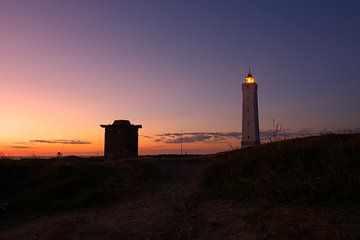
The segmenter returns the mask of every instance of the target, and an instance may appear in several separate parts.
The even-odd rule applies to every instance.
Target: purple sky
[[[148,135],[183,131],[192,132],[226,132],[241,131],[241,85],[246,71],[250,65],[259,86],[260,129],[265,130],[272,129],[272,117],[286,129],[294,131],[306,128],[310,130],[360,128],[360,45],[360,2],[356,1],[195,1],[153,1],[65,0],[59,1],[37,0],[3,0],[0,4],[0,80],[3,93],[0,98],[3,109],[0,132],[0,149],[11,142],[35,139],[79,139],[96,143],[97,148],[102,144],[103,130],[97,127],[101,123],[110,123],[115,119],[129,119],[134,123],[143,124],[142,135]]]

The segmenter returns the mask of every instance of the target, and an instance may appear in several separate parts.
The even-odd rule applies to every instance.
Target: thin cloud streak
[[[35,147],[26,146],[23,146],[13,145],[15,146],[10,146],[11,148],[18,149],[31,149]]]
[[[168,133],[158,134],[154,140],[156,142],[158,142],[170,144],[181,143],[179,142],[188,143],[204,142],[215,143],[222,143],[232,138],[235,139],[240,139],[241,137],[241,133],[239,132],[191,132],[189,133]]]
[[[58,140],[47,140],[39,139],[37,140],[30,140],[31,143],[37,143],[54,144],[62,144],[77,145],[90,144],[92,143],[88,141],[78,140],[68,140],[64,139]]]

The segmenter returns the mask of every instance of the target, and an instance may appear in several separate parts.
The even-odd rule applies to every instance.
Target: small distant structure
[[[260,143],[259,125],[258,108],[258,98],[257,94],[258,86],[253,75],[250,70],[245,78],[245,82],[242,83],[243,103],[242,127],[242,140],[241,144],[242,148],[261,144]]]
[[[105,135],[104,154],[105,158],[109,160],[129,158],[134,158],[138,157],[138,129],[143,127],[140,125],[132,125],[129,120],[114,120],[113,124],[105,125],[99,125],[103,128],[105,128]]]
[[[62,158],[63,156],[64,155],[60,152],[59,151],[56,155],[56,157],[58,160]]]

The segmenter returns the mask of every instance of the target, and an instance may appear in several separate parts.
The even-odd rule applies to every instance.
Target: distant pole
[[[270,139],[270,143],[272,139],[275,139],[275,133],[276,135],[275,130],[275,123],[276,119],[271,118],[273,127],[272,136]]]
[[[275,119],[271,119],[272,120],[273,130],[273,134],[275,131]]]
[[[180,143],[181,147],[180,145],[181,149],[180,148],[181,151],[181,155],[182,157],[183,147],[182,138],[183,132],[181,129]]]
[[[182,156],[182,130],[181,128],[180,141],[180,156]]]

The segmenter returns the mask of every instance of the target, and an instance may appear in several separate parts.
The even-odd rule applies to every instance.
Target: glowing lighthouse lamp
[[[258,87],[252,74],[249,69],[247,76],[245,77],[245,81],[242,85],[243,100],[242,133],[242,140],[241,145],[243,148],[260,144],[259,128],[258,107],[258,100],[257,93]]]
[[[249,72],[246,78],[245,79],[245,83],[255,83],[255,79],[250,72],[250,69]]]

